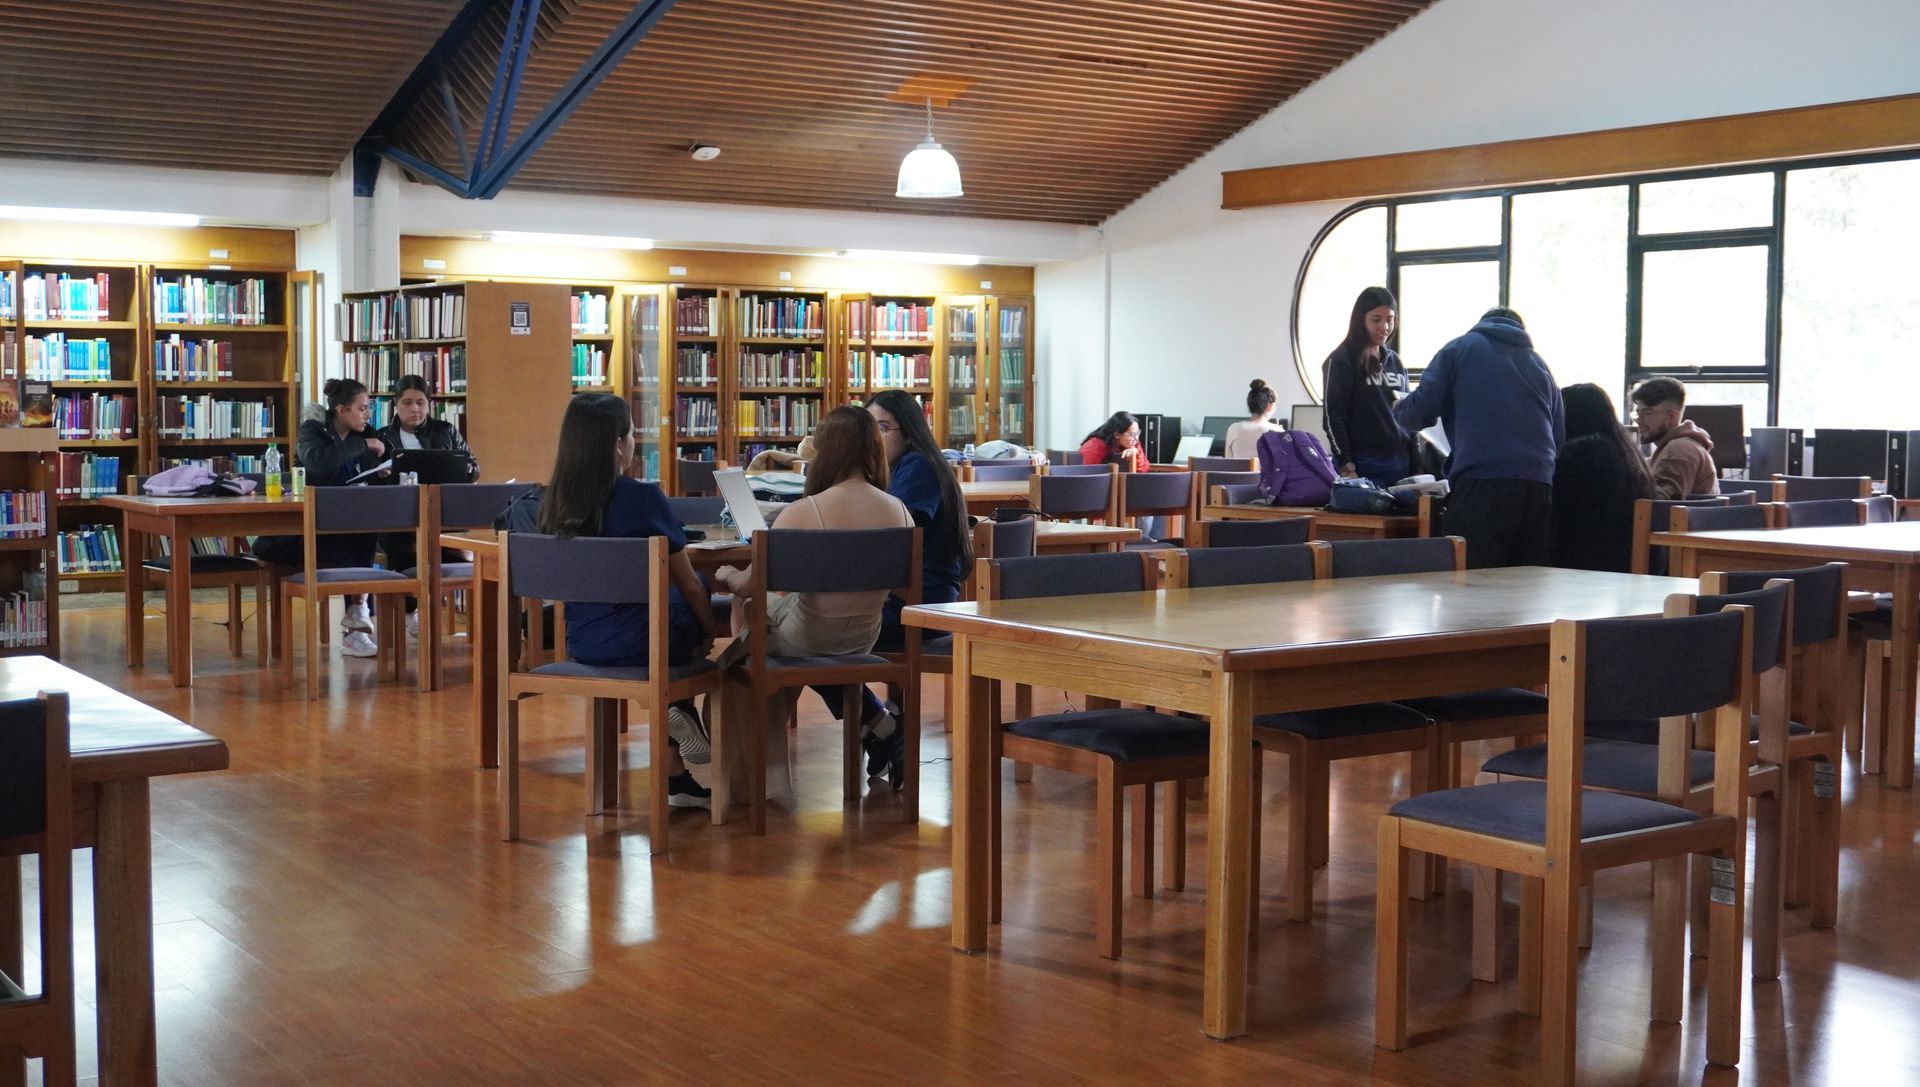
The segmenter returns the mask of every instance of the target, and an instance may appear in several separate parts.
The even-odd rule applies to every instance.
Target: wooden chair
[[[1395,1051],[1408,1045],[1408,954],[1405,896],[1413,850],[1513,872],[1526,880],[1522,897],[1521,1009],[1541,1017],[1542,1084],[1569,1087],[1576,1082],[1578,891],[1596,869],[1703,854],[1714,858],[1708,965],[1707,1060],[1733,1066],[1740,1055],[1741,1030],[1747,723],[1751,701],[1751,611],[1737,607],[1719,612],[1654,620],[1556,621],[1551,634],[1549,753],[1547,780],[1499,782],[1429,793],[1397,803],[1380,822],[1376,927],[1376,1045]],[[1587,720],[1662,718],[1663,802],[1585,788],[1581,755]],[[1656,1019],[1677,1020],[1684,1000],[1685,877],[1674,863],[1662,863],[1657,880],[1652,961]],[[1710,712],[1714,742],[1714,802],[1710,815],[1681,807],[1680,769],[1686,765],[1685,717]]]
[[[1755,495],[1756,500],[1761,503],[1774,503],[1784,501],[1784,485],[1777,480],[1744,480],[1722,479],[1717,484],[1720,494],[1732,500],[1737,493],[1749,493]]]
[[[1200,548],[1231,548],[1257,546],[1274,546],[1306,543],[1313,539],[1315,522],[1312,517],[1301,516],[1255,521],[1229,520],[1201,520],[1194,523],[1189,546]]]
[[[243,587],[251,586],[255,589],[257,655],[263,667],[270,658],[270,638],[275,601],[274,572],[270,566],[242,552],[242,539],[235,537],[226,539],[227,554],[194,554],[190,556],[190,585],[192,589],[227,588],[228,608],[227,633],[230,653],[235,657],[243,656],[244,632]],[[142,558],[143,588],[165,590],[174,558],[170,555],[150,554]],[[130,475],[126,482],[128,495],[139,495],[147,476]],[[173,626],[166,624],[167,637],[171,639]],[[249,476],[259,485],[262,476]],[[169,641],[169,657],[174,650]]]
[[[322,568],[316,551],[318,536],[410,531],[416,534],[416,554],[428,554],[426,489],[415,486],[310,487],[305,497],[303,522],[304,568],[279,580],[279,606],[276,615],[277,639],[283,648],[279,661],[282,687],[292,687],[291,601],[305,600],[306,697],[310,700],[318,699],[323,601],[335,596],[369,594],[377,601],[376,632],[380,655],[388,661],[393,680],[403,679],[405,666],[404,597],[428,598],[424,580],[375,567]],[[429,690],[429,669],[417,669],[420,690]]]
[[[1188,458],[1187,470],[1198,472],[1232,472],[1236,473],[1253,472],[1257,471],[1257,461],[1253,458],[1240,458],[1202,456]]]
[[[977,569],[979,558],[1030,557],[1035,554],[1036,522],[1034,518],[1024,517],[1005,522],[981,521],[973,526],[971,532]],[[952,731],[952,636],[941,632],[935,636],[922,638],[918,663],[919,674],[947,677],[943,695],[943,726],[946,731]],[[970,570],[967,583],[963,588],[963,599],[975,599],[974,572]],[[892,658],[897,654],[883,654]]]
[[[1076,476],[1096,476],[1110,473],[1117,473],[1119,467],[1116,463],[1095,464],[1073,463],[1050,465],[1044,474],[1063,477]]]
[[[730,466],[725,461],[677,459],[675,477],[679,496],[703,496],[718,495],[718,490],[714,478],[714,471]]]
[[[1209,503],[1217,505],[1271,505],[1257,481],[1251,483],[1232,483],[1215,486],[1209,494]]]
[[[1717,497],[1726,499],[1727,504],[1734,506],[1743,506],[1760,504],[1760,493],[1752,490],[1729,490],[1716,495],[1704,494],[1690,494],[1683,496],[1686,501],[1703,501]]]
[[[501,536],[497,661],[500,678],[500,765],[498,781],[502,840],[519,839],[519,700],[534,695],[576,696],[593,700],[586,727],[586,815],[596,815],[619,808],[618,706],[629,701],[644,707],[649,723],[650,853],[659,856],[670,848],[667,760],[667,717],[670,704],[716,691],[722,674],[710,659],[700,658],[683,665],[670,665],[668,555],[666,538],[562,538],[548,535],[512,533]],[[562,659],[528,668],[521,664],[520,601],[647,606],[648,664],[643,667],[602,667]]]
[[[1015,481],[1026,480],[1037,474],[1037,470],[1031,461],[1026,459],[1010,459],[999,461],[975,461],[962,466],[962,481]]]
[[[474,584],[474,563],[463,559],[443,561],[419,565],[400,571],[403,577],[425,578],[427,594],[418,598],[423,630],[420,635],[421,663],[427,674],[427,690],[438,689],[444,642],[453,633],[453,594],[472,591]],[[520,483],[435,485],[427,488],[426,541],[433,549],[415,555],[441,555],[438,541],[443,532],[493,527],[512,501],[530,488]]]
[[[1200,520],[1204,514],[1204,508],[1216,495],[1215,488],[1231,486],[1254,486],[1254,494],[1258,497],[1259,472],[1255,471],[1217,471],[1194,469],[1193,474],[1193,506],[1191,516],[1194,521]]]
[[[1417,535],[1421,537],[1436,537],[1446,535],[1445,524],[1446,497],[1429,494],[1420,494],[1416,506]]]
[[[1788,528],[1852,526],[1866,523],[1867,507],[1864,500],[1849,498],[1790,500],[1779,505],[1782,520],[1780,527]]]
[[[1671,510],[1677,506],[1710,506],[1727,504],[1725,497],[1715,496],[1710,498],[1697,500],[1668,500],[1642,499],[1636,500],[1634,513],[1630,572],[1638,574],[1665,574],[1667,567],[1666,549],[1651,547],[1650,534],[1669,530]]]
[[[1898,503],[1894,496],[1886,494],[1876,494],[1862,501],[1865,508],[1865,523],[1891,523],[1899,520],[1898,511]]]
[[[1077,450],[1069,450],[1047,449],[1045,453],[1048,467],[1071,465],[1079,463],[1079,455]]]
[[[1191,522],[1192,473],[1183,471],[1119,473],[1120,496],[1119,501],[1122,522],[1137,528],[1142,518],[1166,518],[1166,539],[1184,540]],[[1163,540],[1148,539],[1143,536],[1141,540],[1127,546],[1131,548],[1151,550],[1172,546]],[[1179,521],[1179,533],[1170,532],[1173,521]]]
[[[1668,531],[1676,533],[1743,530],[1766,530],[1773,527],[1775,505],[1746,504],[1742,505],[1706,505],[1694,507],[1681,506],[1671,509]]]
[[[902,822],[917,823],[921,718],[919,685],[920,627],[905,627],[905,651],[892,657],[871,653],[834,656],[784,656],[769,653],[766,607],[770,593],[887,591],[911,606],[921,600],[922,530],[918,527],[862,530],[767,530],[753,534],[748,633],[750,654],[743,670],[752,687],[754,712],[747,721],[721,721],[713,732],[715,765],[728,766],[723,755],[742,727],[746,734],[750,821],[755,835],[766,833],[766,730],[765,709],[782,690],[811,686],[843,687],[844,732],[843,793],[846,801],[859,800],[862,781],[862,687],[873,682],[902,688],[903,765],[895,766],[892,786],[902,794]],[[713,798],[715,818],[722,819],[731,794],[723,775]]]
[[[1778,501],[1793,502],[1823,499],[1852,498],[1869,498],[1872,493],[1872,480],[1865,476],[1796,476],[1777,474],[1772,478],[1780,484]]]
[[[41,1058],[43,1083],[50,1087],[74,1087],[76,1067],[72,860],[74,846],[73,811],[67,694],[56,691],[0,703],[0,1083],[24,1083],[24,1058]],[[21,854],[37,855],[40,979],[38,996],[24,993]]]
[[[1154,784],[1166,783],[1161,882],[1170,890],[1184,889],[1187,783],[1208,774],[1209,724],[1198,719],[1122,707],[1090,695],[1086,712],[1020,717],[1003,728],[997,727],[998,697],[993,685],[995,759],[1005,758],[1094,779],[1096,786],[1098,892],[1095,931],[1096,946],[1105,958],[1120,958],[1123,842],[1131,841],[1130,886],[1135,897],[1153,897]],[[1151,591],[1157,583],[1155,556],[1142,551],[979,560],[977,574],[983,601]],[[990,921],[1001,920],[1002,850],[1001,775],[992,774],[990,893]],[[1256,917],[1260,820],[1256,801],[1252,829],[1253,907]],[[1130,798],[1132,834],[1126,832],[1123,797]],[[1257,798],[1262,785],[1256,760],[1252,789]]]
[[[1031,479],[1029,489],[1029,504],[1050,518],[1062,520],[1087,520],[1109,525],[1118,524],[1118,474],[1113,464],[1069,467],[1089,469],[1084,472],[1067,473],[1057,469]]]

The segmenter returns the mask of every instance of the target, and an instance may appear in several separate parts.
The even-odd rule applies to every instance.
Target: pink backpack
[[[1301,431],[1270,432],[1261,436],[1256,447],[1261,490],[1277,505],[1302,506],[1323,506],[1329,501],[1333,482],[1337,474],[1329,456],[1315,436]]]

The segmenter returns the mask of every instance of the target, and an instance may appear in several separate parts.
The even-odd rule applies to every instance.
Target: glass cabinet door
[[[985,396],[985,382],[981,361],[984,356],[984,307],[979,300],[963,299],[946,304],[943,329],[944,445],[957,449],[986,440],[987,436],[981,411]]]
[[[626,382],[636,434],[635,456],[629,474],[647,480],[662,480],[665,414],[663,408],[661,369],[663,353],[660,322],[661,298],[657,291],[646,291],[626,296]]]
[[[1023,300],[1000,300],[993,315],[996,355],[993,368],[995,437],[1027,446],[1032,444],[1033,371],[1031,365],[1031,304]]]

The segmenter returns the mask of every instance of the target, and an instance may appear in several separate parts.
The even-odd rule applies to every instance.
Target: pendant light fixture
[[[903,159],[899,169],[896,196],[903,198],[951,198],[963,195],[959,168],[954,156],[933,139],[932,127],[931,98],[926,101],[927,121],[927,137]]]

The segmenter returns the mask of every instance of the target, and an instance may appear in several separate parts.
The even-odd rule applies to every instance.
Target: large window
[[[1912,269],[1920,247],[1920,157],[1885,155],[1362,204],[1331,223],[1303,266],[1296,302],[1296,358],[1310,393],[1321,395],[1320,362],[1341,337],[1354,297],[1366,286],[1387,285],[1401,305],[1394,345],[1416,379],[1438,349],[1496,304],[1518,309],[1559,384],[1598,383],[1623,407],[1630,386],[1655,375],[1687,381],[1692,404],[1742,404],[1749,426],[1920,428],[1920,368],[1905,357],[1920,337],[1920,276]]]

